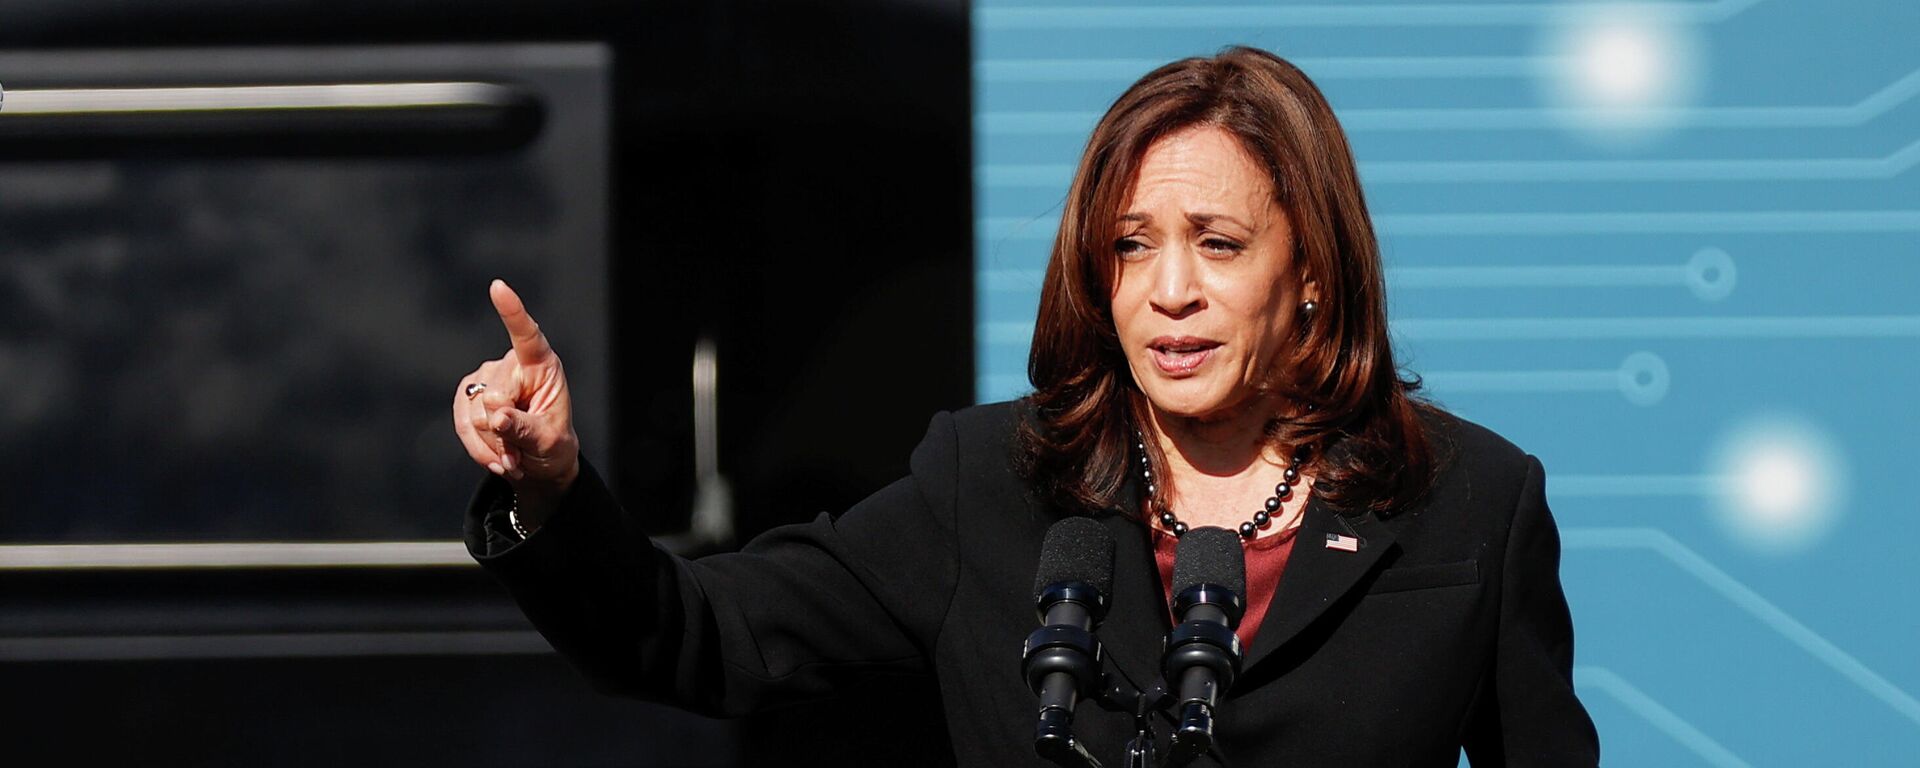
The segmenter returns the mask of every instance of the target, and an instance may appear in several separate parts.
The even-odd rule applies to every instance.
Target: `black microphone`
[[[1105,615],[1112,586],[1115,540],[1101,523],[1087,517],[1071,517],[1054,524],[1046,534],[1035,580],[1035,604],[1042,626],[1028,637],[1023,652],[1022,673],[1040,701],[1034,748],[1039,755],[1061,765],[1096,767],[1100,765],[1072,735],[1072,712],[1081,698],[1094,696],[1102,687],[1102,649],[1093,632]]]
[[[1220,698],[1229,690],[1240,669],[1242,654],[1239,640],[1233,631],[1245,612],[1245,562],[1240,535],[1222,528],[1205,527],[1192,530],[1179,540],[1174,567],[1174,612],[1181,622],[1167,636],[1162,663],[1163,678],[1175,689],[1178,723],[1167,758],[1166,766],[1184,766],[1212,747],[1214,714]]]

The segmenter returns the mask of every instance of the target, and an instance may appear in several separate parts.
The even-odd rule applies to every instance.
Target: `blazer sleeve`
[[[1560,540],[1545,497],[1543,467],[1537,458],[1528,454],[1525,477],[1510,526],[1503,558],[1498,632],[1492,665],[1467,720],[1463,743],[1473,768],[1496,766],[1573,768],[1598,765],[1598,733],[1575,692],[1572,674],[1574,644],[1570,613],[1559,578]]]
[[[954,529],[957,441],[952,417],[941,412],[912,456],[910,476],[888,486],[836,517],[824,513],[808,523],[778,527],[750,541],[741,551],[688,561],[669,552],[646,537],[638,519],[613,498],[598,473],[582,458],[582,473],[547,522],[524,542],[498,536],[512,492],[503,480],[489,476],[466,514],[466,540],[471,554],[507,588],[540,633],[601,692],[665,702],[711,716],[733,716],[826,695],[852,676],[925,673],[953,591],[957,569]]]

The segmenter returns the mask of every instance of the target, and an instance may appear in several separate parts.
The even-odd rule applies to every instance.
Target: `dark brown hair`
[[[1029,360],[1034,416],[1021,426],[1021,470],[1051,501],[1074,511],[1094,511],[1114,506],[1129,469],[1133,430],[1148,423],[1146,399],[1130,376],[1109,304],[1118,271],[1114,242],[1116,224],[1146,151],[1157,139],[1194,126],[1214,126],[1231,133],[1268,171],[1276,196],[1296,235],[1296,267],[1322,289],[1318,309],[1300,328],[1292,353],[1278,363],[1265,388],[1303,407],[1268,424],[1269,439],[1283,446],[1318,446],[1309,458],[1315,493],[1343,512],[1364,508],[1384,513],[1416,501],[1430,486],[1436,462],[1420,414],[1434,406],[1414,396],[1419,378],[1400,379],[1389,340],[1379,251],[1348,143],[1324,96],[1297,67],[1266,51],[1234,46],[1213,57],[1178,60],[1146,75],[1121,94],[1094,128],[1070,188],[1044,280]],[[1147,457],[1164,477],[1165,459],[1150,439]],[[1164,486],[1154,506],[1165,508]]]

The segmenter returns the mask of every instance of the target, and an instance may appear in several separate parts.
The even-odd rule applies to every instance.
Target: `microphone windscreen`
[[[1237,533],[1217,527],[1203,527],[1188,531],[1179,541],[1176,552],[1173,577],[1173,592],[1177,594],[1197,584],[1211,584],[1225,587],[1244,598],[1245,594],[1245,559],[1240,537]]]
[[[1089,517],[1068,517],[1054,524],[1046,534],[1035,580],[1034,592],[1036,601],[1049,585],[1067,581],[1081,581],[1092,585],[1103,595],[1112,595],[1113,563],[1116,546],[1113,536],[1104,525]]]

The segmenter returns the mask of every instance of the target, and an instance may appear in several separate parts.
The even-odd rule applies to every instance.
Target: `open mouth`
[[[1149,346],[1158,367],[1168,374],[1179,375],[1191,374],[1207,361],[1213,350],[1222,345],[1218,342],[1210,340],[1186,337],[1161,337],[1153,341]]]

